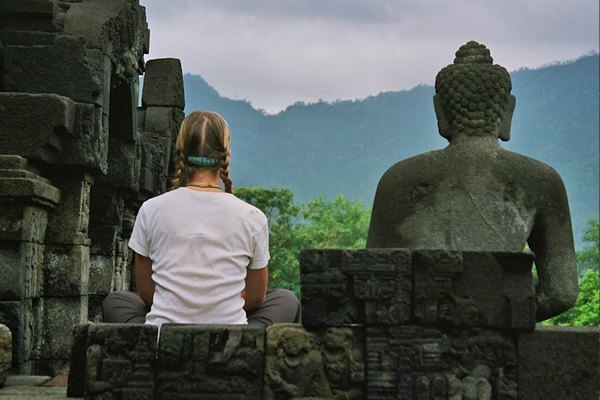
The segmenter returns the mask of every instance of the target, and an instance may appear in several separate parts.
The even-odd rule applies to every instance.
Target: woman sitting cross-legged
[[[267,326],[274,323],[299,321],[300,309],[298,300],[291,291],[284,289],[267,290],[269,250],[267,218],[260,210],[234,196],[229,175],[230,149],[230,138],[228,126],[221,116],[213,112],[195,111],[186,117],[181,126],[176,144],[177,171],[173,181],[173,190],[148,200],[142,204],[136,219],[129,245],[135,253],[135,270],[138,293],[119,291],[109,294],[103,304],[104,322],[160,324],[167,323],[228,324],[247,324]]]

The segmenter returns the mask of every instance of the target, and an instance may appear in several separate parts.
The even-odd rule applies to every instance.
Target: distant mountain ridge
[[[359,199],[371,206],[378,181],[385,170],[398,161],[420,153],[444,147],[448,144],[438,133],[432,102],[434,91],[431,86],[421,85],[410,90],[384,93],[358,100],[294,104],[274,116],[253,108],[246,100],[234,100],[223,97],[200,76],[185,74],[186,112],[197,109],[207,109],[221,113],[229,123],[232,133],[233,162],[231,167],[234,184],[238,186],[286,187],[292,190],[300,202],[323,194],[329,198],[341,193],[351,199]],[[517,100],[510,141],[501,143],[505,148],[540,160],[554,167],[564,179],[569,197],[576,243],[580,244],[582,233],[588,219],[599,214],[599,55],[590,54],[571,62],[552,65],[533,70],[525,69],[512,72],[513,92]]]

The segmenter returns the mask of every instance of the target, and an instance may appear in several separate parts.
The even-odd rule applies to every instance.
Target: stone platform
[[[68,394],[93,399],[337,399],[493,399],[497,400],[598,398],[600,378],[598,356],[600,329],[554,328],[536,326],[531,255],[516,253],[481,253],[392,249],[388,250],[308,250],[301,255],[303,324],[277,324],[265,329],[243,326],[193,325],[165,324],[159,333],[155,326],[116,324],[91,324],[79,326],[75,331],[71,360]]]

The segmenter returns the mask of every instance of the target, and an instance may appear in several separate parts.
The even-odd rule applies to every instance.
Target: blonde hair
[[[229,175],[229,157],[230,133],[226,122],[219,114],[207,111],[194,111],[185,118],[181,125],[175,147],[176,157],[176,171],[172,181],[173,189],[184,186],[195,171],[202,169],[215,170],[219,169],[220,177],[224,184],[225,191],[233,194],[233,185]],[[198,166],[188,162],[188,158],[197,156],[209,157],[219,160],[215,166]]]

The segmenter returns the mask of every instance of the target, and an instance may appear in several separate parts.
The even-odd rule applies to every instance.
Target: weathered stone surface
[[[90,261],[89,280],[89,285],[88,294],[100,294],[105,296],[112,291],[112,286],[113,276],[115,269],[115,257],[99,255],[95,256],[92,256]]]
[[[96,184],[92,189],[91,193],[90,216],[90,235],[93,239],[93,229],[92,224],[114,225],[118,227],[122,225],[124,209],[124,202],[123,197],[118,195],[114,189]]]
[[[87,296],[82,296],[78,297],[68,297],[44,298],[44,312],[43,331],[44,345],[42,349],[40,358],[47,360],[62,360],[65,365],[68,364],[72,337],[72,328],[87,321],[87,309],[88,305]]]
[[[114,76],[120,80],[127,80],[142,74],[144,64],[143,55],[149,51],[149,30],[146,22],[145,9],[135,1],[109,1],[100,3],[96,2],[70,2],[62,16],[64,32],[79,37],[83,37],[88,48],[98,49],[109,56],[111,61],[115,66]]]
[[[89,294],[88,297],[88,321],[98,323],[104,322],[102,307],[102,303],[107,296],[104,294],[94,295],[96,294]]]
[[[43,243],[46,232],[48,217],[48,213],[46,209],[41,207],[26,206],[21,203],[13,202],[4,202],[0,201],[2,205],[2,213],[0,213],[0,240],[21,241],[37,243]]]
[[[599,327],[593,328],[546,327],[540,326],[534,332],[521,334],[518,341],[519,398],[531,400],[596,399],[600,397],[600,372],[599,357],[600,331]]]
[[[336,327],[319,329],[311,332],[296,324],[277,324],[267,328],[267,345],[264,399],[320,398],[345,399],[365,399],[364,385],[365,381],[364,360],[364,341],[362,328]]]
[[[146,64],[146,73],[144,79],[142,98],[142,105],[145,107],[176,107],[181,109],[185,108],[183,80],[181,64],[178,59],[167,58],[150,60]]]
[[[454,63],[442,69],[436,77],[434,104],[440,134],[450,142],[447,148],[422,154],[396,163],[381,178],[376,193],[367,241],[367,248],[388,248],[435,249],[469,251],[521,252],[527,243],[535,255],[540,284],[536,288],[536,319],[543,320],[563,312],[573,305],[577,297],[577,270],[568,202],[563,182],[557,172],[544,163],[503,149],[497,139],[509,140],[511,122],[516,100],[511,94],[511,79],[506,69],[494,63],[489,50],[484,46],[472,40],[459,48]]]
[[[413,252],[414,286],[414,313],[417,323],[520,329],[533,329],[535,325],[535,293],[531,271],[533,256],[522,253],[499,253],[421,250]]]
[[[91,324],[82,324],[74,327],[72,333],[72,339],[70,355],[69,372],[68,376],[67,397],[83,397],[85,392],[86,360],[87,347],[88,329]]]
[[[167,183],[169,176],[169,164],[171,161],[172,141],[162,133],[145,132],[141,135],[142,141],[142,158],[140,180],[140,191],[144,191],[152,195],[163,193],[167,190]]]
[[[85,399],[100,399],[111,398],[124,399],[133,398],[143,400],[152,400],[155,383],[154,372],[156,360],[158,327],[140,324],[91,324],[88,329],[87,336],[85,383]]]
[[[59,187],[63,195],[59,206],[51,213],[49,222],[48,235],[45,243],[54,244],[66,244],[89,245],[88,231],[90,208],[90,193],[93,182],[93,178],[89,175],[80,173],[72,174],[61,173],[60,177],[54,180],[55,185]]]
[[[0,388],[4,385],[10,369],[12,360],[12,335],[10,329],[6,325],[0,324]]]
[[[29,299],[21,301],[0,301],[0,324],[6,325],[10,330],[12,334],[12,365],[14,369],[24,374],[31,373],[31,369],[30,360],[39,357],[41,342],[41,333],[37,328],[35,322],[42,319],[43,302]]]
[[[108,171],[107,175],[99,176],[96,180],[98,185],[122,189],[129,189],[137,192],[138,190],[140,167],[140,157],[138,157],[139,147],[136,143],[129,143],[118,140],[110,139],[109,142],[108,165]]]
[[[52,296],[84,296],[88,293],[89,283],[90,257],[90,250],[89,246],[77,245],[45,245],[46,251],[44,265],[44,295],[49,297]]]
[[[260,399],[262,395],[265,351],[265,332],[263,328],[231,325],[188,325],[166,324],[161,329],[156,371],[156,399],[192,398],[253,399]]]
[[[334,326],[363,323],[376,324],[396,324],[409,322],[411,313],[412,269],[410,262],[410,253],[407,249],[381,250],[377,249],[368,251],[316,250],[306,250],[301,253],[300,260],[302,291],[302,321],[305,326]]]
[[[26,0],[4,0],[0,5],[0,24],[4,29],[29,30],[53,31],[57,30],[53,20],[53,4],[50,2]]]
[[[385,399],[491,399],[493,393],[495,399],[517,399],[517,352],[514,338],[496,331],[486,330],[442,330],[432,327],[403,325],[392,327],[366,327],[366,342],[367,398],[376,400]]]
[[[31,46],[34,45],[52,45],[56,34],[55,32],[30,31],[16,30],[0,30],[0,42],[6,45]]]
[[[26,242],[4,241],[0,241],[0,299],[5,300],[23,300],[38,297],[42,295],[43,281],[43,272],[44,246],[36,243]]]
[[[95,76],[96,66],[90,66],[89,61],[86,56],[84,43],[78,38],[65,35],[56,35],[52,45],[24,46],[15,46],[7,45],[4,49],[4,62],[3,85],[4,90],[8,92],[43,93],[52,93],[71,98],[73,101],[101,105],[102,86],[99,77]]]
[[[25,157],[43,161],[52,164],[85,166],[104,172],[107,168],[108,138],[102,127],[102,110],[91,104],[78,103],[67,97],[50,94],[0,93],[0,128],[3,138],[0,148],[1,154],[18,154]],[[13,118],[16,114],[20,118]]]

